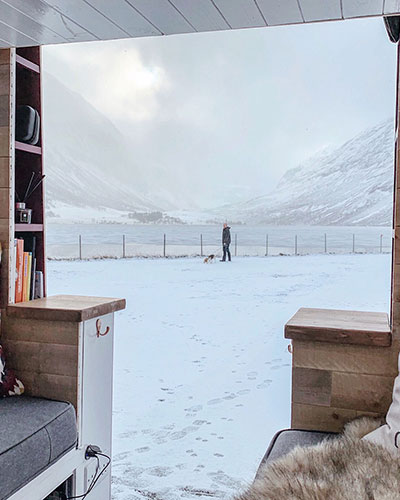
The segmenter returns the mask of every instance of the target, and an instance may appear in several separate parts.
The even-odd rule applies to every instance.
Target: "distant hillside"
[[[222,207],[214,212],[216,216],[256,224],[295,225],[391,225],[392,215],[394,127],[392,119],[365,131],[333,151],[320,153],[298,167],[290,170],[283,176],[275,190],[268,194],[243,203]]]
[[[50,219],[60,217],[67,220],[103,220],[134,221],[136,212],[140,221],[147,221],[146,213],[150,222],[165,209],[174,208],[172,204],[141,194],[148,192],[148,180],[140,166],[135,164],[134,155],[122,134],[108,119],[78,94],[70,90],[50,74],[45,74],[44,107],[45,157],[47,206]]]

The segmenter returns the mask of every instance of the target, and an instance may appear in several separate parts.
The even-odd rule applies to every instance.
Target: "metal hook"
[[[100,336],[104,336],[108,334],[110,330],[110,327],[108,326],[103,334],[102,332],[101,334],[101,321],[99,318],[96,322],[96,334],[98,339]]]

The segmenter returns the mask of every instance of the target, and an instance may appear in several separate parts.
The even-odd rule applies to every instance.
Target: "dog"
[[[214,254],[210,254],[210,255],[204,258],[204,263],[212,263],[216,261],[216,256]]]

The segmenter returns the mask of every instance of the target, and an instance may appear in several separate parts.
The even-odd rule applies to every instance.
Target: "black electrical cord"
[[[75,500],[80,499],[84,500],[90,492],[91,492],[102,475],[107,469],[111,462],[111,458],[107,455],[97,451],[93,451],[91,456],[94,456],[97,460],[96,472],[87,490],[84,494],[76,496],[70,497],[66,497],[65,500]],[[106,465],[102,469],[99,474],[100,464],[99,456],[105,457],[108,460]]]

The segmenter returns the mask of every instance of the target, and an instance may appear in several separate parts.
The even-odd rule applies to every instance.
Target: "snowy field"
[[[298,257],[239,258],[230,263],[203,264],[202,259],[138,259],[79,262],[49,262],[48,267],[49,294],[73,293],[127,298],[127,309],[117,314],[116,322],[113,463],[113,500],[151,499],[170,500],[185,498],[226,498],[238,491],[240,487],[251,480],[273,434],[279,429],[289,426],[291,357],[287,350],[288,341],[283,338],[283,324],[302,306],[387,311],[389,307],[390,283],[390,255],[323,255]]]

